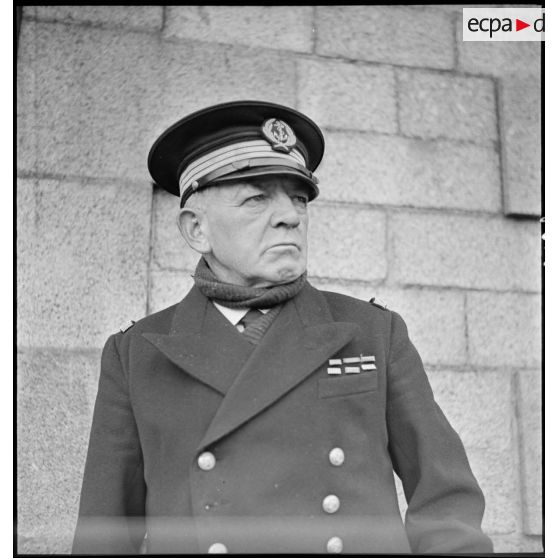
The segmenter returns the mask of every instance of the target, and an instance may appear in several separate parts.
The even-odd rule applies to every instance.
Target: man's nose
[[[272,225],[277,226],[284,225],[293,228],[297,227],[301,221],[301,217],[298,209],[291,197],[285,193],[282,192],[273,197],[273,204]]]

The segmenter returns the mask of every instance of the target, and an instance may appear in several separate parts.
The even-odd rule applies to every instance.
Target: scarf
[[[195,284],[206,297],[224,306],[231,308],[269,308],[282,303],[292,298],[299,293],[306,283],[306,272],[293,281],[285,284],[267,287],[247,287],[224,282],[218,279],[202,257],[199,262],[193,276]]]

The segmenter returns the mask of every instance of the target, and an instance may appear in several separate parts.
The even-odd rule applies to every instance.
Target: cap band
[[[210,153],[198,158],[187,166],[180,176],[179,182],[180,196],[191,187],[193,191],[209,180],[202,180],[212,174],[212,180],[216,175],[220,176],[250,166],[259,166],[255,159],[266,159],[266,164],[283,165],[307,170],[305,160],[300,151],[295,148],[288,153],[278,152],[265,140],[250,140],[235,143],[213,151]],[[226,172],[217,173],[221,169]]]

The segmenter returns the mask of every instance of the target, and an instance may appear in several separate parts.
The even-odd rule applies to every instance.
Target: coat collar
[[[155,333],[146,333],[142,335],[179,367],[186,372],[223,395],[227,392],[237,373],[255,347],[241,336],[233,325],[225,319],[195,285],[187,295],[177,306],[168,335]]]
[[[307,284],[298,295],[286,303],[259,344],[255,347],[245,340],[228,321],[224,319],[195,286],[177,307],[169,335],[146,333],[142,334],[184,371],[223,394],[224,399],[199,445],[199,450],[210,445],[240,426],[274,403],[312,373],[353,338],[358,330],[358,324],[334,321],[324,296],[318,290]]]

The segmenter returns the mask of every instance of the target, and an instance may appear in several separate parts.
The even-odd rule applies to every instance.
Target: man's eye
[[[307,196],[303,195],[298,195],[294,196],[295,203],[301,204],[305,206],[308,204],[308,200]]]
[[[266,198],[267,197],[263,194],[259,194],[257,195],[251,196],[246,199],[245,202],[246,203],[256,203],[264,201]]]

